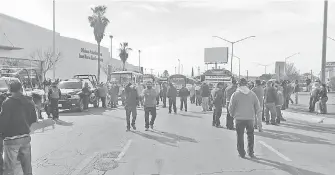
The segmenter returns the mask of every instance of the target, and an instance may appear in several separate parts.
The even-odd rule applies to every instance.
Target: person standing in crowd
[[[279,82],[277,80],[275,83],[275,88],[277,92],[277,99],[275,104],[276,106],[276,123],[279,124],[281,120],[282,121],[286,121],[283,117],[282,115],[281,108],[284,103],[283,88],[281,87]]]
[[[224,95],[223,88],[224,84],[220,82],[217,84],[217,88],[215,88],[215,91],[213,95],[213,102],[214,106],[213,117],[213,121],[212,125],[218,128],[222,128],[221,123],[220,125],[220,120],[222,113],[223,104],[225,103],[224,99]]]
[[[127,127],[127,131],[130,131],[130,115],[132,115],[132,120],[131,125],[134,130],[136,130],[135,121],[136,123],[137,109],[137,105],[139,98],[137,91],[137,90],[135,87],[134,88],[130,82],[126,87],[125,90],[125,96],[126,98],[125,103],[126,117]]]
[[[137,92],[139,96],[138,98],[139,98],[137,106],[139,107],[143,107],[143,94],[142,93],[144,89],[143,86],[143,84],[139,83],[138,84],[136,88]]]
[[[156,96],[157,98],[156,90],[152,88],[152,84],[151,82],[147,82],[147,89],[145,89],[143,93],[144,95],[144,102],[145,120],[145,130],[148,131],[150,124],[151,129],[153,129],[155,127],[153,126],[156,118]],[[151,119],[149,124],[149,122],[149,114],[151,114]]]
[[[331,90],[331,82],[329,78],[327,81],[327,89],[329,93]]]
[[[201,104],[201,88],[199,84],[198,85],[197,84],[195,88],[196,102],[196,106],[200,106]]]
[[[21,82],[16,81],[10,82],[10,91],[12,95],[4,101],[0,115],[0,135],[3,139],[3,142],[0,143],[3,144],[3,152],[4,156],[3,165],[3,175],[14,175],[17,161],[20,161],[22,169],[24,175],[32,175],[32,169],[31,144],[30,128],[33,123],[37,122],[37,117],[35,108],[33,102],[29,100],[22,94],[23,90]]]
[[[265,100],[264,98],[265,104],[265,111],[266,123],[267,125],[271,123],[272,125],[276,125],[276,109],[277,93],[276,89],[273,87],[273,83],[272,81],[268,81],[267,84],[267,86],[265,90],[265,96],[264,94]],[[270,123],[270,118],[269,111],[271,114],[271,121]]]
[[[320,113],[323,114],[327,114],[327,104],[326,104],[328,100],[327,91],[327,89],[326,84],[322,84],[322,86],[320,92],[320,104],[319,102],[320,106]]]
[[[177,90],[171,82],[170,85],[170,86],[167,93],[167,97],[169,98],[169,114],[171,114],[172,109],[171,109],[173,105],[173,107],[174,113],[177,114],[176,101],[177,94]]]
[[[306,91],[306,92],[310,92],[312,90],[311,87],[311,79],[307,78],[306,81],[306,86],[307,84]]]
[[[185,106],[185,112],[187,112],[187,98],[189,94],[189,92],[185,85],[186,84],[183,84],[181,89],[179,91],[180,103],[181,101],[180,107],[180,111],[182,111],[184,106]]]
[[[245,158],[246,153],[244,147],[244,133],[247,129],[248,150],[248,154],[251,158],[255,158],[254,151],[254,122],[255,118],[260,118],[254,115],[261,116],[261,110],[257,96],[247,87],[247,82],[245,78],[241,78],[239,84],[240,85],[237,89],[233,94],[230,100],[229,107],[228,107],[231,115],[236,121],[237,145],[237,149],[239,154],[241,158]]]
[[[102,107],[105,108],[106,108],[106,102],[107,92],[108,90],[106,86],[102,83],[101,83],[98,89],[99,98],[101,99],[102,103]]]
[[[232,130],[234,130],[234,120],[232,116],[231,116],[228,108],[230,101],[231,97],[236,90],[237,88],[237,83],[235,79],[232,79],[232,84],[228,87],[227,87],[225,91],[224,96],[226,100],[227,113],[226,120],[226,125],[227,129]]]
[[[156,83],[155,88],[157,96],[156,98],[157,104],[158,105],[159,105],[159,101],[161,100],[159,100],[160,94],[160,90],[161,88],[159,83]]]
[[[116,83],[112,82],[108,93],[109,93],[110,98],[111,108],[116,108],[116,105],[117,97],[115,84]]]
[[[281,86],[283,87],[283,91],[284,103],[282,107],[282,110],[285,110],[288,106],[288,102],[289,102],[288,100],[289,96],[288,98],[289,92],[289,88],[287,84],[287,81],[283,80],[285,81],[282,81]]]
[[[59,118],[59,113],[58,102],[61,96],[61,92],[59,88],[57,87],[57,83],[55,82],[53,82],[51,87],[48,93],[48,97],[50,106],[51,113],[53,117],[53,120],[58,120]]]
[[[201,91],[202,103],[203,112],[207,112],[208,110],[210,91],[209,86],[205,81],[201,87]]]
[[[122,85],[120,89],[121,93],[121,98],[122,106],[125,106],[125,85]]]
[[[289,102],[291,102],[292,105],[294,103],[291,97],[294,92],[294,85],[289,81],[287,81],[288,88],[288,92],[287,107],[286,108],[290,107],[289,106]]]
[[[259,100],[260,106],[261,108],[263,105],[264,90],[263,88],[260,80],[257,80],[255,81],[256,85],[252,90],[255,94],[256,95],[258,100]],[[262,122],[261,115],[256,115],[255,122],[255,129],[257,129],[258,128],[261,133],[262,129]],[[260,118],[257,118],[258,117]]]
[[[191,104],[194,104],[195,102],[195,86],[193,83],[190,89],[190,100]]]
[[[294,88],[295,100],[295,104],[298,104],[298,101],[300,89],[299,81],[297,80],[295,80]]]
[[[315,112],[315,105],[318,100],[319,100],[320,96],[320,85],[318,80],[317,80],[312,87],[312,90],[310,95],[310,99],[309,112]]]
[[[85,82],[84,87],[82,90],[82,94],[84,110],[87,111],[88,109],[89,101],[89,97],[91,94],[88,84],[88,82]]]
[[[263,105],[261,106],[262,110],[262,121],[265,122],[265,118],[264,114],[265,112],[264,97],[263,98]],[[261,84],[262,84],[262,87],[264,91],[264,95],[265,95],[266,83],[266,82],[264,79]]]
[[[162,86],[164,88],[162,88],[163,102],[163,108],[166,108],[166,104],[167,92],[168,90],[167,83],[164,82]]]

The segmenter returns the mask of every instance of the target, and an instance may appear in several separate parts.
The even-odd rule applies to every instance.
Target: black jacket
[[[22,95],[18,95],[16,96],[11,96],[4,101],[2,105],[2,110],[0,114],[0,133],[2,133],[3,137],[11,137],[30,133],[30,125],[37,121],[37,117],[34,104],[33,102]]]
[[[179,97],[185,97],[189,96],[189,92],[187,88],[185,87],[184,87],[180,89],[179,92]]]

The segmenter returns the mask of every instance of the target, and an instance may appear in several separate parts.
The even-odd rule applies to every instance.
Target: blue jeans
[[[236,120],[236,124],[237,142],[237,148],[238,152],[241,156],[245,156],[246,153],[244,147],[244,133],[245,129],[247,131],[248,149],[248,154],[250,155],[254,154],[254,121],[252,120]]]
[[[31,143],[31,138],[32,137],[28,136],[27,137],[15,139],[13,140],[4,140],[4,148],[3,146],[4,154],[4,170],[3,175],[13,175],[17,174],[16,170],[16,161],[20,161],[23,173],[23,175],[32,175],[31,154],[31,148],[30,141]]]
[[[265,103],[265,112],[266,122],[268,122],[275,123],[277,116],[276,110],[276,106],[275,103]],[[271,119],[270,121],[270,116],[269,111],[271,114]]]

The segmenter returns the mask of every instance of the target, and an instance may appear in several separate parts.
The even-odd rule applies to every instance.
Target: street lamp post
[[[111,59],[113,58],[112,51],[112,43],[113,35],[110,35],[111,42],[110,51],[111,55],[110,53]]]
[[[259,66],[263,66],[265,69],[265,75],[266,73],[267,66],[269,66],[273,64],[273,63],[265,65],[263,64],[255,63],[259,65]]]
[[[141,65],[140,58],[141,50],[138,50],[139,54],[139,71],[141,74]]]
[[[55,58],[55,51],[56,53],[55,49],[56,51],[55,46],[56,48],[55,44],[56,46],[55,35],[55,0],[53,0],[53,53],[52,57]],[[53,79],[55,82],[56,76],[56,65],[53,65]]]
[[[180,59],[178,59],[178,74],[180,74]]]
[[[233,74],[232,70],[233,72],[232,66],[233,68],[232,63],[234,51],[234,44],[250,38],[257,37],[255,36],[249,36],[239,40],[235,41],[230,41],[221,37],[217,36],[213,36],[213,37],[218,38],[227,42],[231,44],[232,46],[231,61],[231,74]]]
[[[239,80],[240,78],[240,69],[241,71],[240,66],[240,58],[234,55],[235,58],[238,58],[239,62]]]

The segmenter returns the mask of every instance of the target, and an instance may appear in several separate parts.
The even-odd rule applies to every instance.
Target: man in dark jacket
[[[224,86],[223,83],[218,83],[217,86],[217,88],[214,93],[213,98],[214,107],[213,122],[213,126],[220,128],[222,128],[222,126],[220,124],[220,119],[222,112],[223,104],[225,103],[224,98],[223,86]]]
[[[167,85],[166,83],[163,83],[162,93],[163,99],[163,108],[166,108],[166,103],[167,93],[167,88],[168,90]]]
[[[180,107],[180,111],[184,110],[183,109],[183,104],[185,107],[185,112],[187,112],[187,98],[189,94],[189,92],[187,88],[186,88],[184,84],[181,89],[179,91],[180,103],[181,101]]]
[[[173,105],[173,107],[174,113],[176,114],[177,112],[176,105],[177,89],[174,87],[172,83],[170,83],[170,86],[167,93],[167,97],[169,98],[169,113],[171,113],[171,109]]]
[[[267,84],[267,86],[264,93],[265,94],[264,96],[265,112],[266,122],[267,126],[270,122],[269,119],[270,119],[269,112],[271,113],[271,123],[272,125],[276,125],[276,116],[277,118],[276,109],[276,104],[275,104],[277,101],[277,90],[273,87],[273,83],[272,81],[268,81]]]
[[[55,81],[53,84],[52,82],[52,87],[49,89],[48,96],[51,112],[54,120],[60,119],[59,118],[59,113],[58,102],[61,97],[61,92],[59,88],[58,89],[57,84]]]
[[[209,107],[209,101],[210,93],[210,89],[208,84],[204,82],[202,86],[201,85],[201,90],[202,104],[203,112],[207,112]]]
[[[85,82],[84,88],[82,90],[82,97],[84,109],[85,110],[87,111],[88,109],[89,101],[89,97],[91,93],[88,85],[88,82]]]
[[[230,85],[230,86],[226,88],[224,96],[225,96],[226,102],[227,112],[226,121],[226,125],[227,129],[232,130],[234,129],[234,120],[230,114],[228,108],[229,104],[232,94],[236,91],[237,87],[237,83],[235,79],[232,79],[232,85]]]
[[[18,159],[21,163],[23,172],[24,175],[32,175],[31,154],[31,147],[30,126],[37,121],[37,117],[35,107],[32,101],[28,99],[21,93],[23,92],[21,83],[17,81],[10,82],[10,90],[12,94],[9,98],[5,100],[2,106],[2,110],[0,114],[0,135],[3,139],[3,149],[4,157],[3,174],[8,175],[13,175],[16,167],[16,162]]]
[[[135,121],[136,121],[137,111],[137,105],[139,98],[139,96],[137,92],[136,88],[133,87],[131,83],[130,83],[126,86],[125,91],[125,107],[126,113],[127,127],[127,131],[130,131],[130,116],[132,113],[132,121],[131,125],[134,130],[136,130]]]

